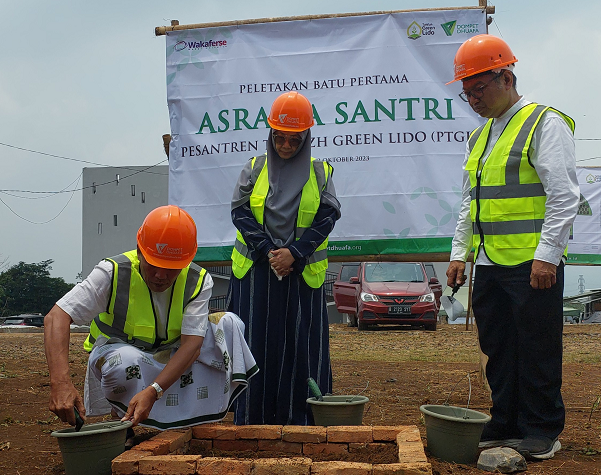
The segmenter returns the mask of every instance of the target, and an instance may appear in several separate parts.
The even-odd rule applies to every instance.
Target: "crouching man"
[[[187,426],[222,419],[233,401],[246,386],[248,380],[258,369],[243,337],[245,324],[233,313],[208,316],[208,306],[213,284],[212,278],[205,270],[192,262],[197,250],[196,226],[189,214],[176,206],[170,205],[151,210],[137,233],[137,249],[101,261],[84,281],[80,283],[58,301],[45,318],[45,351],[50,373],[50,394],[49,409],[65,422],[75,425],[74,406],[82,416],[112,413],[114,417],[159,429]],[[90,333],[83,346],[90,354],[83,400],[71,380],[69,369],[70,323],[90,326]]]

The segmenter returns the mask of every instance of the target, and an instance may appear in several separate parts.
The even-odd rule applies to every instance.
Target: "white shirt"
[[[82,325],[89,325],[98,314],[105,312],[110,298],[113,273],[113,266],[110,262],[103,260],[98,264],[84,281],[78,284],[57,302],[58,306],[70,316],[75,324]],[[207,330],[208,320],[209,301],[212,292],[213,280],[209,273],[206,273],[202,289],[198,296],[185,307],[182,322],[181,335],[205,336]],[[152,297],[158,321],[157,335],[162,339],[166,339],[166,329],[171,293],[171,287],[163,292],[151,292]]]
[[[530,161],[534,167],[541,181],[547,198],[544,222],[542,227],[540,241],[534,255],[534,259],[558,265],[568,242],[570,229],[576,216],[580,197],[580,192],[576,172],[574,139],[571,130],[563,118],[555,112],[547,110],[534,131],[529,150]],[[469,210],[471,200],[470,193],[471,187],[468,173],[465,168],[470,152],[468,144],[464,161],[462,204],[452,244],[451,260],[466,261],[472,246],[472,223]],[[485,162],[507,124],[517,111],[532,102],[521,97],[502,117],[493,119],[489,141],[483,155]],[[476,265],[494,265],[483,252],[478,252]]]

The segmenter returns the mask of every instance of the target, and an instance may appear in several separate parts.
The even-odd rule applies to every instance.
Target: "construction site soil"
[[[416,425],[420,430],[423,442],[427,447],[426,430],[419,408],[423,404],[443,404],[448,396],[450,405],[463,406],[467,405],[469,390],[466,375],[470,374],[472,386],[470,408],[484,412],[488,411],[490,399],[479,377],[479,361],[476,331],[466,331],[465,326],[441,325],[435,333],[397,327],[380,327],[364,333],[338,323],[330,326],[334,394],[362,394],[369,397],[363,420],[363,425]],[[64,474],[62,459],[56,440],[49,433],[67,426],[48,411],[49,376],[44,355],[42,333],[0,333],[0,473],[4,475]],[[560,438],[563,448],[550,460],[528,464],[527,475],[593,475],[601,472],[601,325],[566,325],[564,329],[564,348],[563,395],[567,410],[566,428]],[[86,334],[72,333],[70,355],[71,375],[82,393],[87,357],[81,346]],[[444,462],[433,457],[425,450],[434,475],[457,474],[473,475],[486,473],[476,468],[476,464],[467,465]],[[155,430],[137,427],[135,441],[140,442],[157,434]],[[381,463],[383,454],[363,453],[361,462]],[[101,418],[89,418],[89,423]],[[239,457],[251,456],[240,452]]]

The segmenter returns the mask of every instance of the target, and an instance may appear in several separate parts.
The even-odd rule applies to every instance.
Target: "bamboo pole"
[[[178,20],[173,20],[171,26],[159,26],[155,28],[155,36],[162,36],[167,34],[168,32],[202,28],[212,28],[217,27],[238,26],[248,24],[253,24],[277,22],[287,21],[310,20],[314,20],[330,18],[371,15],[401,13],[412,12],[431,11],[435,11],[477,9],[485,9],[487,14],[494,14],[496,7],[487,5],[487,0],[479,0],[479,6],[436,8],[427,8],[400,10],[381,11],[353,13],[323,14],[319,15],[308,15],[284,17],[263,18],[255,19],[226,21],[222,22],[202,23],[183,25],[179,25]]]

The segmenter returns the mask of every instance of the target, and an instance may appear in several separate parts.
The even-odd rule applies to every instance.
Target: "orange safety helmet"
[[[311,103],[305,96],[295,91],[291,91],[278,96],[273,103],[267,120],[271,128],[286,132],[301,132],[308,129],[314,125],[313,112]]]
[[[465,41],[459,48],[455,56],[454,63],[454,80],[447,84],[473,76],[483,72],[488,71],[512,64],[518,61],[505,41],[497,37],[487,34],[481,34],[472,37]]]
[[[192,218],[187,212],[175,205],[167,205],[155,209],[148,214],[137,234],[137,244],[147,262],[156,267],[171,269],[183,269],[191,263],[197,252],[197,233],[196,226]]]

